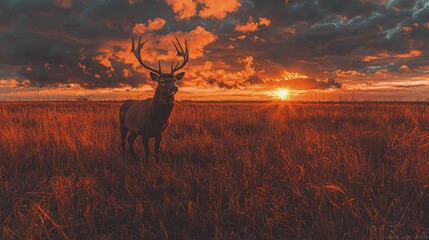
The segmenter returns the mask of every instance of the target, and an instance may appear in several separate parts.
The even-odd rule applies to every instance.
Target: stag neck
[[[156,117],[158,119],[157,121],[161,122],[168,121],[168,119],[173,109],[175,98],[174,100],[174,95],[170,95],[164,94],[160,91],[158,87],[157,88],[151,101],[150,109],[152,113],[152,116]]]

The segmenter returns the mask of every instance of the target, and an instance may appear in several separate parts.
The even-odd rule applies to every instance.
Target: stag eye
[[[163,80],[159,81],[163,84],[166,82]]]

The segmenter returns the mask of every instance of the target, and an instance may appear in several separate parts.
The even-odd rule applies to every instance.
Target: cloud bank
[[[292,89],[329,89],[376,80],[388,81],[394,77],[424,78],[429,76],[429,3],[424,0],[411,0],[383,1],[361,0],[240,1],[200,0],[170,1],[151,0],[105,1],[61,0],[21,1],[3,0],[0,4],[0,78],[5,86],[11,84],[22,86],[50,86],[74,84],[90,89],[129,86],[138,87],[147,83],[147,73],[129,52],[131,35],[142,35],[148,41],[141,53],[149,64],[155,64],[160,60],[166,70],[176,54],[171,42],[176,36],[183,42],[187,38],[191,59],[185,68],[187,75],[183,85],[241,89],[257,85],[269,87],[280,86]],[[307,78],[283,79],[283,71],[292,71],[308,76]]]

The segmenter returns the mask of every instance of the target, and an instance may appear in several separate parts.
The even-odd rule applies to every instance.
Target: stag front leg
[[[142,141],[144,146],[145,156],[146,161],[150,160],[149,159],[150,152],[149,147],[149,143],[148,138],[142,137]]]
[[[128,131],[121,123],[121,147],[122,147],[121,151],[122,157],[126,157],[125,149],[126,145],[126,139]]]
[[[129,137],[128,136],[128,141],[130,149],[130,151],[131,155],[134,160],[137,160],[135,154],[134,150],[134,146],[133,144],[138,135],[137,133],[133,133],[133,131]]]
[[[155,150],[156,160],[159,161],[159,151],[160,143],[162,135],[158,135],[160,136],[156,136],[155,139]]]

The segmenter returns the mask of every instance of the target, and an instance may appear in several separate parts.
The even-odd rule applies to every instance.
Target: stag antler
[[[133,53],[141,65],[147,69],[160,75],[162,74],[160,60],[159,63],[159,69],[157,70],[145,64],[144,63],[141,57],[141,53],[140,52],[144,45],[147,41],[141,42],[142,38],[142,36],[141,34],[138,42],[137,49],[135,46],[134,40],[134,36],[132,36],[132,46],[131,53]]]
[[[185,50],[183,50],[183,48],[176,36],[175,38],[177,42],[177,45],[173,40],[172,42],[177,52],[177,57],[183,57],[183,61],[181,64],[179,60],[175,66],[174,65],[174,60],[172,61],[171,66],[171,74],[172,74],[176,71],[184,67],[189,59],[189,55],[186,37],[185,40]],[[177,47],[178,44],[179,48]],[[179,49],[180,47],[180,51]]]

